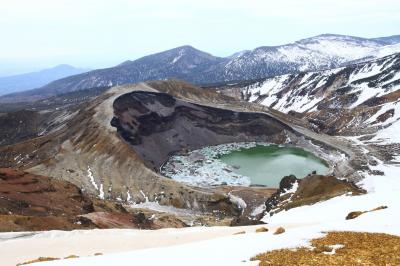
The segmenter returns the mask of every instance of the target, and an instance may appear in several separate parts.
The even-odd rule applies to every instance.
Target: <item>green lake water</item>
[[[281,147],[277,145],[272,145],[266,146],[262,145],[258,145],[247,149],[243,148],[220,156],[221,161],[231,166],[237,174],[238,174],[250,177],[252,185],[265,185],[271,187],[278,187],[282,177],[293,174],[298,178],[302,178],[315,171],[319,174],[326,174],[328,170],[328,167],[325,162],[311,153],[299,148],[287,147]]]

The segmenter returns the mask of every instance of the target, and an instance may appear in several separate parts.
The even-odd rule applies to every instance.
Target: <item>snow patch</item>
[[[332,249],[330,252],[325,251],[324,253],[323,251],[323,254],[328,255],[333,255],[335,254],[337,249],[344,248],[345,246],[341,244],[337,244],[333,245],[329,245],[328,247]]]
[[[171,206],[161,205],[157,202],[148,201],[146,202],[137,204],[133,204],[129,205],[130,208],[135,209],[147,209],[159,212],[165,213],[169,213],[177,215],[200,215],[200,213],[198,213],[192,210],[188,209],[182,209]]]
[[[241,198],[230,193],[228,193],[229,199],[232,203],[237,205],[237,207],[243,211],[247,206],[246,202]]]
[[[142,190],[140,190],[141,195],[142,195],[145,200],[146,203],[150,201],[149,200],[148,198]]]
[[[99,190],[99,196],[97,196],[101,199],[104,199],[105,197],[104,196],[103,185],[101,182]]]
[[[127,190],[127,196],[126,200],[128,203],[132,203],[132,197],[129,190]]]
[[[91,183],[96,190],[99,190],[98,186],[95,181],[94,178],[93,173],[90,167],[89,165],[87,171],[89,179]]]
[[[260,215],[258,214],[262,214],[266,209],[266,205],[264,204],[262,204],[258,206],[253,209],[250,215],[250,216],[254,217]]]

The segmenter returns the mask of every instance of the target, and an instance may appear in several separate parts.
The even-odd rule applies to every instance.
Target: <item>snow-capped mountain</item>
[[[241,89],[243,97],[249,100],[301,118],[307,118],[314,125],[316,130],[334,134],[341,133],[371,133],[373,128],[380,130],[395,125],[400,126],[400,53],[378,59],[345,67],[322,71],[283,75],[270,78],[254,83]]]
[[[219,74],[224,77],[224,81],[233,80],[244,80],[254,79],[302,71],[312,71],[333,68],[345,65],[356,60],[363,61],[370,59],[386,56],[400,51],[400,46],[397,39],[393,37],[389,40],[373,39],[367,39],[349,36],[336,35],[326,34],[298,41],[294,43],[281,46],[269,47],[260,47],[234,58],[218,70],[222,71]]]
[[[298,41],[294,43],[280,46],[260,47],[250,51],[242,51],[225,58],[217,57],[198,50],[190,46],[184,46],[148,56],[132,61],[128,61],[111,68],[96,70],[86,73],[65,78],[55,81],[39,89],[25,93],[4,97],[0,97],[0,101],[11,101],[26,100],[32,97],[36,99],[73,91],[97,87],[111,86],[150,80],[155,80],[177,78],[193,83],[203,85],[229,81],[250,80],[303,71],[315,71],[343,66],[357,62],[361,62],[392,54],[400,51],[400,37],[396,36],[368,39],[349,36],[326,34]]]

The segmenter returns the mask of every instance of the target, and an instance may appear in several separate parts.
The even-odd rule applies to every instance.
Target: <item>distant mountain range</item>
[[[89,71],[88,69],[84,69],[76,68],[70,65],[62,64],[49,69],[45,69],[40,71],[23,74],[4,77],[0,77],[0,95],[3,95],[16,92],[24,91],[40,87],[45,85],[53,81],[69,76],[83,73]]]
[[[326,34],[301,40],[291,44],[276,46],[266,46],[257,48],[253,50],[239,52],[226,58],[216,57],[212,55],[198,50],[190,46],[184,46],[159,53],[143,57],[134,61],[128,61],[111,68],[95,70],[57,80],[38,89],[0,97],[0,102],[20,101],[24,99],[39,99],[62,93],[91,88],[118,85],[149,80],[158,80],[174,78],[181,79],[200,85],[233,81],[257,79],[291,73],[296,73],[304,71],[314,71],[338,67],[389,55],[400,51],[400,35],[371,39],[340,35]]]

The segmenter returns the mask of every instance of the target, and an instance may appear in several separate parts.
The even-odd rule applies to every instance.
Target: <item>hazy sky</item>
[[[129,59],[134,59],[152,53],[187,44],[219,56],[226,56],[238,51],[264,45],[277,45],[324,33],[346,34],[364,37],[373,37],[400,34],[400,0],[231,0],[227,1],[209,0],[194,1],[186,0],[147,0],[143,1],[125,0],[0,0],[0,75],[37,69],[63,63],[92,68],[110,66]]]

